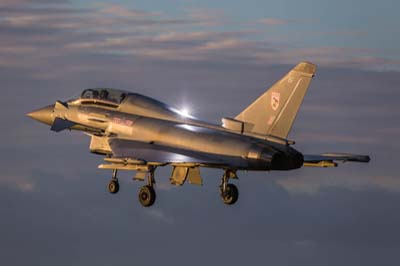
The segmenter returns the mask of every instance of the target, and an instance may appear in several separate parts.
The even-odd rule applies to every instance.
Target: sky
[[[311,1],[197,1],[193,0],[149,1],[123,1],[1,0],[0,5],[0,75],[2,95],[0,99],[0,168],[0,258],[5,265],[128,265],[144,263],[154,265],[213,265],[218,264],[241,265],[252,263],[268,265],[397,265],[400,258],[400,176],[398,166],[400,123],[400,41],[398,12],[400,5],[399,1]],[[70,99],[88,87],[112,87],[141,93],[180,108],[185,107],[196,117],[216,123],[223,117],[233,117],[295,65],[304,60],[318,64],[318,69],[289,137],[296,140],[295,148],[305,153],[350,152],[371,155],[370,164],[345,164],[329,169],[306,168],[282,172],[240,172],[236,183],[241,193],[235,206],[225,206],[217,194],[222,170],[201,169],[205,186],[186,185],[180,188],[168,184],[171,168],[156,169],[157,203],[151,208],[142,208],[137,200],[137,193],[142,183],[132,180],[133,173],[120,173],[121,190],[117,195],[111,195],[105,190],[112,173],[97,169],[103,158],[89,153],[89,137],[77,132],[52,133],[49,128],[26,117],[25,113],[60,100]]]

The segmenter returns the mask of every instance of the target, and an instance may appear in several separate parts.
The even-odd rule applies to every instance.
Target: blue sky
[[[232,30],[253,28],[262,30],[262,33],[254,38],[265,38],[269,40],[275,37],[287,39],[292,45],[310,47],[331,46],[372,49],[372,55],[399,59],[399,48],[398,9],[400,5],[398,1],[364,1],[360,0],[346,1],[342,0],[336,1],[318,1],[308,0],[299,2],[297,1],[285,0],[283,1],[158,1],[144,1],[140,2],[118,1],[112,2],[125,6],[137,9],[156,11],[173,16],[183,16],[191,9],[197,10],[204,9],[210,13],[217,12],[225,18],[228,22],[209,30]],[[278,25],[257,25],[256,22],[266,18],[282,20]],[[93,3],[83,1],[75,1],[80,6],[93,6]]]
[[[399,22],[397,15],[399,3],[395,1],[117,1],[112,2],[4,0],[0,4],[0,78],[2,82],[0,102],[0,168],[0,256],[6,265],[106,265],[154,264],[197,265],[218,264],[241,265],[250,263],[280,265],[398,265],[400,250],[400,180],[398,161],[400,127]],[[289,137],[296,140],[295,148],[305,153],[350,152],[372,155],[370,164],[345,164],[333,169],[303,169],[287,172],[239,173],[240,200],[230,209],[221,203],[217,191],[222,171],[201,169],[205,184],[202,188],[192,186],[174,187],[168,183],[170,168],[157,169],[157,203],[153,208],[143,209],[137,201],[137,190],[142,184],[131,180],[132,173],[121,173],[121,192],[111,197],[105,189],[111,173],[97,169],[103,158],[89,153],[87,136],[73,132],[53,133],[45,126],[26,117],[25,113],[77,94],[87,87],[112,87],[142,93],[178,107],[188,106],[195,117],[217,123],[225,116],[233,117],[301,60],[309,60],[319,66]]]

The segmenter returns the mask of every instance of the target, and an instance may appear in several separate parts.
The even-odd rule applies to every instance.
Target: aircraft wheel
[[[221,195],[222,199],[225,204],[230,205],[234,204],[238,200],[239,194],[238,188],[233,184],[227,184],[226,187],[225,191],[222,191]]]
[[[114,179],[110,181],[108,185],[108,191],[112,194],[116,194],[119,190],[119,184],[118,180]]]
[[[149,207],[153,205],[156,199],[156,194],[154,189],[152,186],[146,185],[141,188],[138,195],[139,201],[143,207]]]

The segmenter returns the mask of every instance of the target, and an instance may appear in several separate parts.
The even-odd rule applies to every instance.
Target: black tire
[[[118,180],[111,180],[108,185],[108,191],[112,194],[116,194],[119,190],[119,184]]]
[[[154,188],[151,186],[147,185],[142,187],[141,188],[138,195],[138,197],[139,201],[143,207],[149,207],[153,205],[156,199],[156,194]]]
[[[232,205],[237,202],[239,196],[239,192],[237,187],[233,184],[227,184],[226,189],[226,190],[221,193],[221,196],[224,203],[228,205]]]

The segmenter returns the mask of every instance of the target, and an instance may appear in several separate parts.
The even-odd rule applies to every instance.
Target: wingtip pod
[[[347,153],[324,153],[323,156],[326,156],[338,159],[339,160],[354,162],[359,162],[366,163],[370,162],[370,156],[368,155],[353,154]]]
[[[314,64],[310,62],[302,61],[304,62],[301,62],[297,65],[295,66],[293,70],[299,72],[313,76],[315,75],[317,68],[318,67]]]
[[[370,161],[370,156],[368,155],[355,155],[353,159],[352,157],[353,160],[350,159],[349,161],[360,162],[365,163],[369,163]]]
[[[304,166],[325,167],[336,167],[337,165],[336,161],[337,162],[354,162],[367,163],[371,160],[369,155],[362,155],[346,153],[323,153],[325,154],[315,155],[304,155]]]

